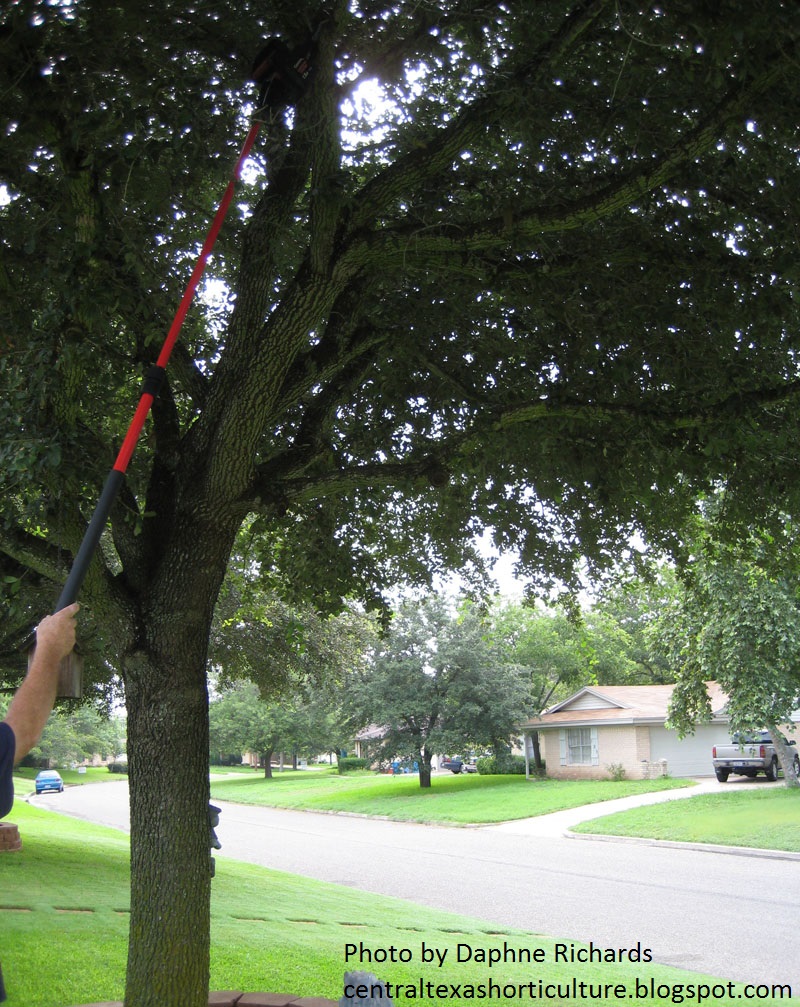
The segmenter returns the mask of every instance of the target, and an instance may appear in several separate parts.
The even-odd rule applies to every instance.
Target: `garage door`
[[[715,744],[726,744],[729,740],[727,725],[718,725],[704,724],[697,727],[694,735],[690,735],[680,739],[675,732],[662,727],[650,727],[651,761],[667,760],[669,776],[678,777],[713,776],[712,749]]]

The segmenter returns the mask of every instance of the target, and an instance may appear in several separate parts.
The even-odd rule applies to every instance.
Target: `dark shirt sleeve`
[[[14,763],[15,749],[15,737],[11,728],[6,722],[0,722],[0,818],[4,817],[10,812],[14,798],[12,772]]]

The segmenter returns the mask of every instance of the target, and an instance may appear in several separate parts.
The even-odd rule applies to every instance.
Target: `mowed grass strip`
[[[647,806],[603,817],[575,826],[573,832],[613,835],[786,851],[800,853],[800,789],[780,787],[761,790],[699,795],[680,803],[679,810],[671,803]]]
[[[406,821],[458,824],[485,824],[537,816],[578,806],[649,792],[691,786],[693,781],[664,778],[650,781],[559,781],[547,779],[526,780],[523,776],[486,776],[467,774],[434,776],[431,788],[421,789],[417,775],[343,774],[312,770],[277,773],[269,780],[258,774],[230,779],[211,778],[213,798],[246,804],[320,811],[346,812]]]
[[[717,1007],[734,1007],[742,998],[742,986],[660,965],[599,962],[562,962],[555,960],[556,943],[580,951],[580,943],[552,939],[349,889],[220,858],[212,888],[211,988],[290,993],[339,999],[345,970],[356,968],[374,972],[386,981],[418,989],[421,982],[445,993],[411,996],[403,989],[394,1004],[433,1005],[452,1000],[451,987],[459,987],[462,1000],[469,987],[519,988],[533,982],[537,1000],[539,980],[563,1004],[591,1003],[590,987],[625,986],[624,998],[645,1005],[682,1002],[690,986],[704,985],[721,993],[713,999]],[[123,997],[128,921],[128,837],[121,833],[18,804],[11,815],[23,834],[23,851],[0,856],[0,926],[3,967],[9,994],[8,1007],[60,1007]],[[423,945],[445,955],[443,964],[422,960]],[[651,981],[656,993],[635,996],[638,981],[649,990]],[[585,995],[572,996],[568,991],[583,982]],[[495,994],[493,1000],[509,1001],[509,993]],[[513,1000],[532,1000],[524,993]]]

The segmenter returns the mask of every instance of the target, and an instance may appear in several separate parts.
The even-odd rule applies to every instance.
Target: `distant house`
[[[361,730],[356,736],[354,740],[354,753],[356,757],[371,760],[373,768],[378,768],[380,763],[373,761],[374,753],[385,735],[385,727],[373,724]]]
[[[368,759],[372,769],[380,769],[382,764],[376,755],[386,734],[386,726],[372,724],[358,732],[354,740],[354,753],[356,757]],[[407,766],[411,765],[416,760],[414,756],[405,755],[394,758],[384,757],[382,765],[392,767],[396,762],[400,762]],[[434,755],[432,759],[432,768],[438,769],[444,756]]]
[[[715,681],[706,684],[712,711],[712,721],[696,726],[694,734],[681,738],[666,726],[667,712],[674,685],[612,686],[588,686],[522,725],[527,760],[531,749],[530,735],[537,730],[548,777],[567,779],[604,779],[611,775],[610,766],[624,768],[627,779],[639,779],[668,774],[673,777],[712,776],[713,772],[711,749],[714,745],[728,742],[729,725],[726,713],[727,696]]]

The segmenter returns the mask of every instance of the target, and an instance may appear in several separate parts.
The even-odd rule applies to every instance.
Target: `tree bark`
[[[125,1007],[207,1007],[210,970],[210,917],[211,863],[209,807],[209,721],[206,664],[213,610],[237,526],[220,508],[211,513],[186,507],[178,520],[164,525],[159,561],[151,567],[137,598],[135,648],[121,658],[125,683],[130,761],[131,856],[131,911]]]
[[[541,775],[543,768],[540,740],[538,731],[531,732],[531,741],[534,759],[534,768],[537,775]]]
[[[272,770],[272,756],[275,749],[269,749],[262,754],[262,758],[264,759],[264,777],[267,779],[271,779],[273,775]]]
[[[421,753],[419,764],[419,780],[421,788],[430,788],[432,777],[432,761],[433,753],[424,748]]]
[[[784,782],[787,787],[800,787],[800,777],[797,770],[798,755],[796,746],[790,746],[786,737],[775,725],[768,725],[779,762],[784,774]]]
[[[131,844],[131,909],[125,1007],[204,1007],[207,1003],[209,980],[210,880],[208,748],[208,709],[204,668],[160,666],[140,653],[128,664],[126,676],[130,762]]]

